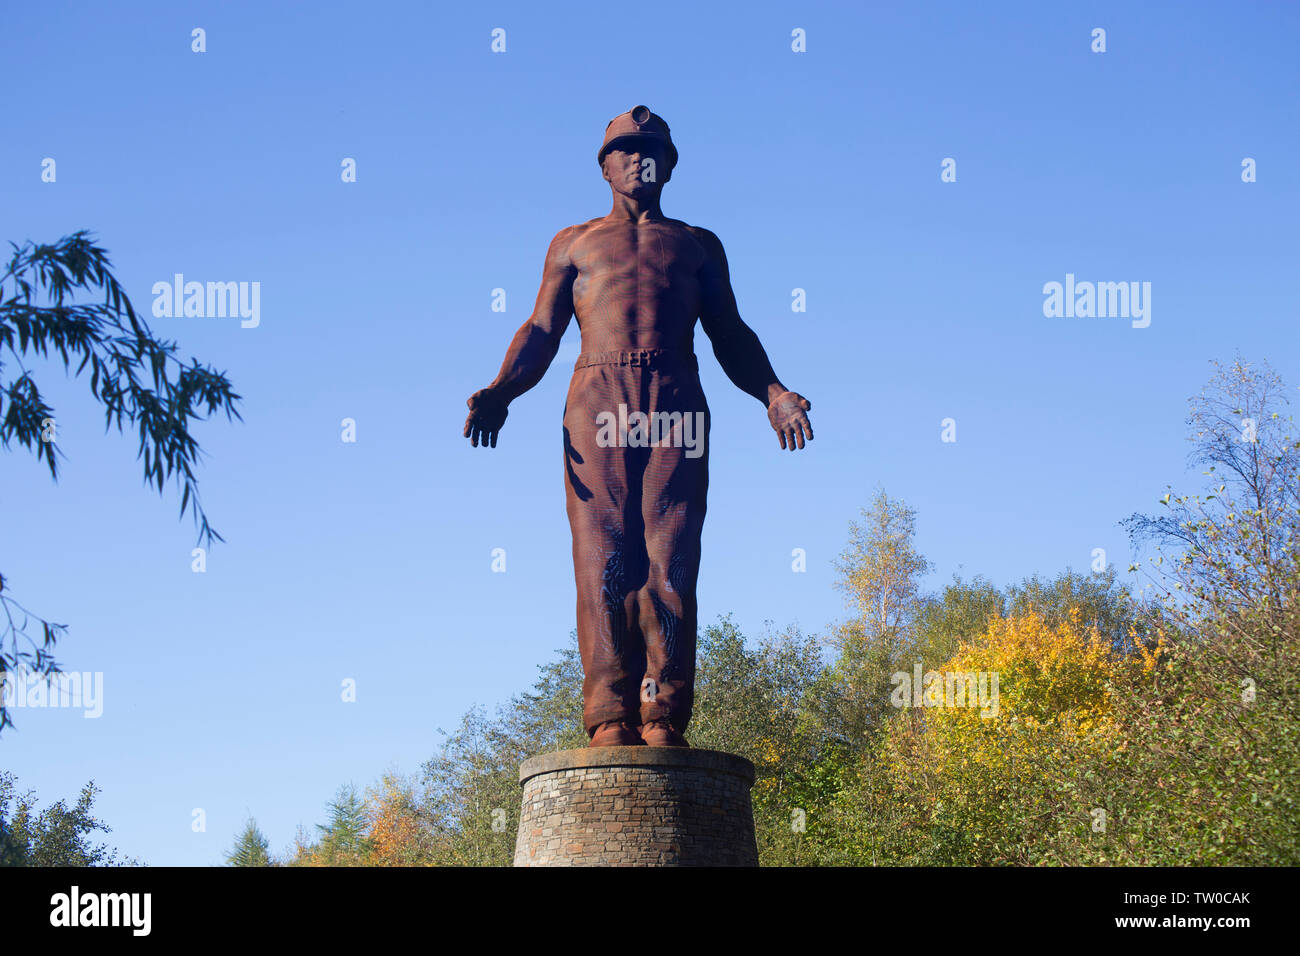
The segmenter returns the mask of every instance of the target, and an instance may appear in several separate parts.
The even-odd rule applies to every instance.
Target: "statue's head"
[[[669,178],[678,158],[667,123],[643,105],[639,105],[609,121],[598,157],[604,177],[616,192],[635,198],[657,195]]]

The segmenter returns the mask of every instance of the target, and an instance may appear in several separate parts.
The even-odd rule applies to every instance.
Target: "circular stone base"
[[[754,766],[743,758],[722,752],[689,748],[635,746],[592,748],[555,752],[526,760],[519,769],[523,795],[514,866],[758,866],[750,792],[754,779]]]

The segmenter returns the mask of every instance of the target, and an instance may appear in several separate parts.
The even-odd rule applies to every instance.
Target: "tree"
[[[365,804],[354,784],[346,784],[340,788],[335,798],[327,804],[329,818],[327,824],[317,825],[320,836],[318,851],[321,861],[327,865],[344,865],[361,863],[372,847],[368,837],[369,821]]]
[[[96,866],[139,865],[135,859],[128,859],[119,864],[116,851],[103,844],[93,844],[89,838],[95,831],[110,832],[110,828],[92,814],[94,801],[100,789],[91,781],[82,789],[74,806],[70,808],[61,799],[38,812],[34,792],[18,793],[15,788],[16,779],[12,773],[0,771],[0,866]]]
[[[978,575],[968,582],[956,577],[938,593],[923,597],[918,608],[915,628],[917,657],[927,669],[935,667],[952,657],[962,643],[983,632],[991,619],[1004,615],[1007,601],[1006,596],[988,580]]]
[[[174,477],[181,492],[180,514],[191,511],[201,544],[223,539],[210,524],[199,499],[195,469],[202,451],[190,431],[192,422],[221,413],[238,420],[238,399],[225,375],[193,359],[181,360],[175,342],[157,338],[137,312],[110,269],[109,255],[82,230],[53,244],[12,244],[13,254],[0,278],[0,447],[23,446],[45,461],[52,479],[57,481],[60,455],[54,436],[55,413],[39,389],[26,361],[55,358],[76,375],[88,377],[92,397],[104,408],[106,430],[115,426],[120,434],[129,426],[139,431],[138,457],[143,459],[145,481],[162,492],[165,482]],[[0,680],[9,670],[30,669],[45,677],[59,670],[51,650],[66,628],[25,611],[9,594],[0,575]],[[73,304],[77,291],[103,295],[103,303]],[[13,721],[0,703],[0,732]],[[16,374],[4,381],[7,361],[17,365]],[[38,638],[28,633],[32,618],[40,625]]]
[[[450,865],[505,866],[512,862],[520,808],[518,770],[521,761],[542,753],[585,746],[588,738],[582,723],[582,669],[575,631],[555,659],[539,667],[540,675],[530,690],[515,696],[492,715],[484,707],[472,707],[455,731],[447,735],[436,755],[424,764],[422,804],[434,831],[439,863]]]
[[[326,824],[316,824],[317,840],[309,841],[301,827],[296,840],[296,848],[290,861],[292,865],[307,866],[350,866],[365,865],[373,846],[368,834],[369,816],[365,801],[361,798],[355,785],[350,783],[341,786],[332,800],[327,803],[328,819]]]
[[[838,560],[837,567],[842,576],[836,586],[848,595],[849,604],[857,608],[867,638],[879,639],[903,628],[916,608],[920,579],[931,570],[931,565],[915,548],[915,512],[899,499],[891,499],[883,489],[878,489],[869,509],[861,509],[862,523],[849,522],[849,544]]]
[[[808,711],[808,698],[824,668],[818,641],[794,629],[772,634],[750,645],[728,615],[704,630],[699,642],[694,714],[688,735],[693,745],[743,755],[755,765],[756,779],[751,792],[760,855],[765,864],[799,862],[803,829],[817,827],[822,818],[818,810],[838,786],[838,752],[826,745]],[[800,815],[801,829],[792,827],[792,814]]]
[[[868,509],[861,509],[862,522],[849,523],[849,543],[836,565],[842,577],[836,584],[858,616],[834,629],[830,642],[838,651],[838,658],[810,694],[810,707],[818,716],[824,733],[839,744],[859,753],[867,748],[870,735],[879,730],[888,713],[889,676],[902,666],[905,655],[916,651],[914,625],[921,607],[920,580],[932,567],[915,546],[915,511],[880,489]]]
[[[1151,583],[1166,600],[1180,596],[1220,606],[1248,606],[1261,599],[1281,608],[1281,585],[1300,542],[1300,436],[1290,415],[1283,382],[1266,363],[1256,368],[1239,357],[1227,369],[1215,361],[1215,373],[1200,394],[1189,401],[1189,465],[1203,467],[1212,487],[1206,495],[1179,495],[1171,487],[1161,501],[1166,510],[1158,517],[1136,514],[1124,522],[1135,544],[1155,543],[1157,551]],[[1169,546],[1181,550],[1170,566],[1164,567],[1163,550]]]
[[[1185,857],[1203,862],[1295,865],[1300,858],[1300,830],[1296,826],[1300,772],[1300,442],[1280,378],[1265,364],[1256,368],[1238,357],[1229,368],[1219,365],[1203,392],[1190,401],[1191,463],[1204,466],[1210,485],[1202,494],[1166,493],[1161,500],[1167,511],[1159,517],[1135,515],[1126,522],[1136,544],[1155,544],[1145,578],[1159,600],[1148,643],[1158,662],[1152,692],[1125,701],[1137,745],[1132,748],[1133,777],[1123,782],[1146,832],[1165,836]],[[1144,860],[1173,860],[1139,845],[1129,851]],[[1141,799],[1142,787],[1158,789],[1161,805],[1152,808]]]
[[[1038,611],[995,618],[936,671],[942,678],[925,689],[923,709],[900,712],[881,739],[886,788],[914,836],[909,846],[901,840],[894,847],[907,855],[895,862],[954,865],[1104,862],[1104,842],[1096,840],[1098,851],[1082,861],[1075,856],[1088,841],[1091,808],[1110,805],[1097,779],[1109,764],[1120,759],[1112,686],[1120,678],[1126,663],[1098,628],[1084,625],[1078,612],[1054,624]]]
[[[240,867],[263,867],[271,865],[268,840],[260,830],[254,819],[250,816],[243,831],[232,848],[226,855],[228,865]]]
[[[426,809],[420,800],[415,786],[409,779],[390,771],[384,775],[379,784],[368,792],[368,807],[372,853],[369,861],[372,865],[387,866],[408,866],[427,865],[438,858],[438,844]]]
[[[423,766],[424,800],[443,853],[438,861],[445,865],[472,866],[508,866],[512,860],[519,815],[518,768],[523,759],[546,749],[523,753],[523,742],[511,731],[502,707],[494,720],[483,707],[475,707],[465,714],[460,726],[445,739],[438,753]],[[513,715],[516,722],[529,723],[531,704],[549,712],[554,703],[533,695],[522,695],[511,702],[513,707],[523,706],[526,713]]]
[[[1141,610],[1126,589],[1119,584],[1115,566],[1109,565],[1102,571],[1095,571],[1085,575],[1068,568],[1050,581],[1035,574],[1007,588],[1007,613],[1013,616],[1036,612],[1042,615],[1049,626],[1064,624],[1076,618],[1086,628],[1095,628],[1108,638],[1117,650],[1130,650],[1133,639],[1140,638],[1145,632]]]

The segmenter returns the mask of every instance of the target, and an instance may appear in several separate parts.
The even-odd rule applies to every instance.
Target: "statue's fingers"
[[[803,449],[805,446],[805,441],[803,433],[799,423],[796,421],[793,430],[799,449]]]
[[[796,430],[791,426],[786,425],[786,430],[788,434],[788,448],[791,452],[796,449]]]
[[[806,411],[811,411],[811,402],[805,398],[801,397],[800,401],[802,408]]]
[[[477,447],[479,436],[479,430],[477,426],[473,426],[470,430],[470,438],[472,446]]]
[[[499,430],[493,430],[490,435],[490,439],[491,447],[495,448],[497,444],[497,440],[499,432]]]
[[[809,441],[813,440],[813,431],[810,421],[805,417],[801,417],[799,424]]]
[[[786,439],[784,431],[778,426],[776,429],[780,443],[780,447],[784,450],[786,447]]]

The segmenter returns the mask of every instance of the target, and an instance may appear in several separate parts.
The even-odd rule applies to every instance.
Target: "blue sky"
[[[104,716],[20,709],[0,741],[0,764],[48,801],[96,779],[112,843],[152,864],[216,864],[250,812],[281,851],[343,782],[370,783],[389,767],[413,772],[472,703],[494,704],[525,687],[574,626],[570,542],[563,502],[560,418],[579,329],[573,323],[551,373],[513,407],[496,451],[471,450],[460,434],[467,396],[494,377],[508,341],[531,307],[548,241],[558,229],[609,211],[595,156],[608,119],[643,102],[669,121],[682,158],[664,194],[664,213],[714,230],[726,246],[741,313],[760,335],[783,382],[810,398],[817,440],[801,454],[781,453],[760,405],[730,386],[699,333],[702,378],[713,414],[710,499],[699,596],[703,623],[731,611],[747,634],[794,624],[818,633],[844,614],[832,567],[850,521],[880,485],[918,510],[918,539],[939,585],[957,571],[1006,582],[1088,565],[1099,546],[1123,569],[1130,554],[1118,520],[1152,506],[1168,482],[1186,483],[1183,411],[1217,358],[1268,359],[1290,384],[1300,382],[1295,303],[1298,132],[1294,46],[1300,15],[1292,4],[846,4],[464,5],[320,3],[312,6],[252,3],[20,5],[7,12],[0,54],[15,87],[0,144],[0,239],[50,241],[84,227],[97,231],[136,306],[148,311],[158,280],[261,282],[260,326],[228,318],[152,319],[153,328],[232,376],[246,422],[201,424],[203,504],[226,541],[192,574],[193,527],[176,519],[178,496],[144,490],[130,436],[106,435],[86,385],[47,365],[38,380],[56,408],[64,471],[58,486],[25,451],[6,454],[0,476],[0,572],[26,607],[71,626],[58,654],[66,669],[104,672]],[[1151,282],[1151,326],[1137,330],[1122,318],[1045,318],[1042,287],[1070,273],[1080,280]],[[507,573],[491,573],[492,548],[507,549]],[[340,182],[342,158],[357,160],[357,183]],[[808,572],[791,572],[791,549],[807,550]],[[807,30],[807,53],[791,52],[792,29]],[[806,289],[807,312],[791,312],[791,289]],[[1258,182],[1241,182],[1243,158],[1256,159]],[[492,289],[506,289],[507,313],[490,310]],[[207,53],[191,52],[193,28],[206,29]],[[1107,30],[1105,54],[1090,51],[1094,27]],[[942,419],[956,419],[957,442],[941,442]],[[357,421],[357,442],[341,441],[341,419]],[[506,53],[490,52],[495,27],[506,29]],[[946,157],[956,159],[957,182],[939,180]],[[356,703],[339,699],[346,678],[357,681]],[[40,180],[45,157],[56,160],[56,182]]]

